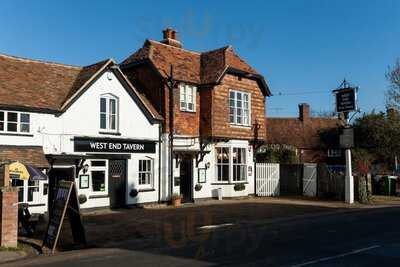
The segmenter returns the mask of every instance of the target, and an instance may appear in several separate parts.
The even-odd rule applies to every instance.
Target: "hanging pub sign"
[[[356,99],[356,88],[355,88],[350,87],[341,89],[333,91],[336,95],[336,110],[338,113],[345,112],[349,112],[357,110]]]
[[[86,244],[85,233],[81,217],[76,187],[74,182],[66,181],[60,181],[56,189],[55,196],[53,203],[53,208],[45,236],[43,240],[42,250],[49,249],[51,253],[54,253],[60,234],[63,222],[66,215],[67,215],[70,222],[73,238],[75,244]]]
[[[102,152],[125,153],[155,153],[156,145],[155,141],[149,141],[125,139],[99,138],[78,137],[74,137],[74,152]]]

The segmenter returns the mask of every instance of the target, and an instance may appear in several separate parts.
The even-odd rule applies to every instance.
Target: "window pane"
[[[29,123],[30,121],[30,115],[25,113],[21,113],[20,116],[20,122],[23,123]]]
[[[231,100],[232,98],[232,101],[235,97],[235,92],[231,91],[229,96]]]
[[[242,93],[239,93],[238,91],[237,96],[237,100],[240,101],[242,100]]]
[[[18,117],[17,113],[13,112],[8,112],[7,115],[8,122],[18,122],[17,117]]]
[[[4,122],[0,122],[0,131],[4,131]]]
[[[115,130],[116,128],[116,116],[114,115],[110,115],[109,119],[110,123],[109,127],[111,128],[109,129]]]
[[[106,129],[106,114],[100,114],[100,128],[102,129]]]
[[[1,111],[0,114],[0,121],[4,121],[4,112]]]
[[[92,180],[92,188],[94,192],[104,192],[105,190],[105,171],[93,171],[91,172]]]
[[[17,123],[7,123],[7,130],[11,132],[17,132]]]
[[[188,103],[188,110],[193,111],[194,111],[194,107],[193,103]]]
[[[30,130],[30,125],[25,123],[24,123],[20,125],[20,131],[23,132],[29,132]]]
[[[229,165],[223,165],[222,168],[222,175],[221,180],[224,181],[228,181],[229,179]]]
[[[106,98],[100,98],[100,112],[104,112],[105,114],[106,110]]]
[[[110,113],[112,114],[116,114],[116,100],[114,99],[110,99]]]

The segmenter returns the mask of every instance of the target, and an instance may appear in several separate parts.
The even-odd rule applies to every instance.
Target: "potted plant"
[[[234,186],[234,190],[237,191],[241,191],[245,190],[245,184],[241,183],[236,184]]]
[[[195,186],[195,190],[198,191],[200,191],[202,189],[202,185],[200,184],[196,184]]]
[[[85,194],[81,194],[78,196],[79,204],[85,204],[83,203],[87,202],[87,198]]]
[[[180,194],[176,193],[174,193],[171,198],[171,202],[174,207],[179,207],[181,204],[182,196]]]

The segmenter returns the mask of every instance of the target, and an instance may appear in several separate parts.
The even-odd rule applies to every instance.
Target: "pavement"
[[[84,266],[107,266],[111,265],[126,266],[136,265],[141,266],[193,266],[237,265],[256,266],[373,266],[378,263],[386,265],[396,265],[400,259],[400,230],[395,226],[400,218],[400,200],[392,199],[390,203],[384,199],[373,205],[345,205],[339,202],[319,201],[307,199],[279,198],[255,198],[244,200],[230,200],[190,205],[176,209],[160,206],[143,209],[126,209],[114,211],[104,210],[90,212],[83,217],[89,243],[88,249],[55,253],[55,256],[39,256],[13,262],[4,266],[70,266],[71,262]],[[59,251],[73,249],[67,238],[70,234],[66,226],[59,247]]]
[[[22,258],[26,257],[27,254],[23,251],[0,251],[0,264],[21,259]]]

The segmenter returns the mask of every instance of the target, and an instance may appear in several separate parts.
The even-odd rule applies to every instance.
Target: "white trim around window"
[[[229,120],[230,124],[234,125],[245,126],[250,126],[251,118],[251,93],[243,92],[235,90],[229,90]]]
[[[0,110],[0,133],[21,134],[29,134],[31,131],[31,118],[30,113],[14,111],[6,111]]]
[[[247,182],[247,163],[248,159],[247,151],[248,147],[234,146],[216,146],[215,149],[215,165],[216,167],[215,182],[220,183],[240,183]]]
[[[180,85],[179,83],[180,101],[180,110],[183,111],[192,112],[196,112],[196,99],[197,87],[193,85],[190,85],[182,83]]]
[[[154,160],[151,158],[144,158],[138,160],[138,185],[140,189],[153,189],[154,185]]]
[[[119,99],[115,96],[111,94],[105,94],[100,96],[99,124],[100,128],[101,131],[116,132],[118,131],[119,123]]]

